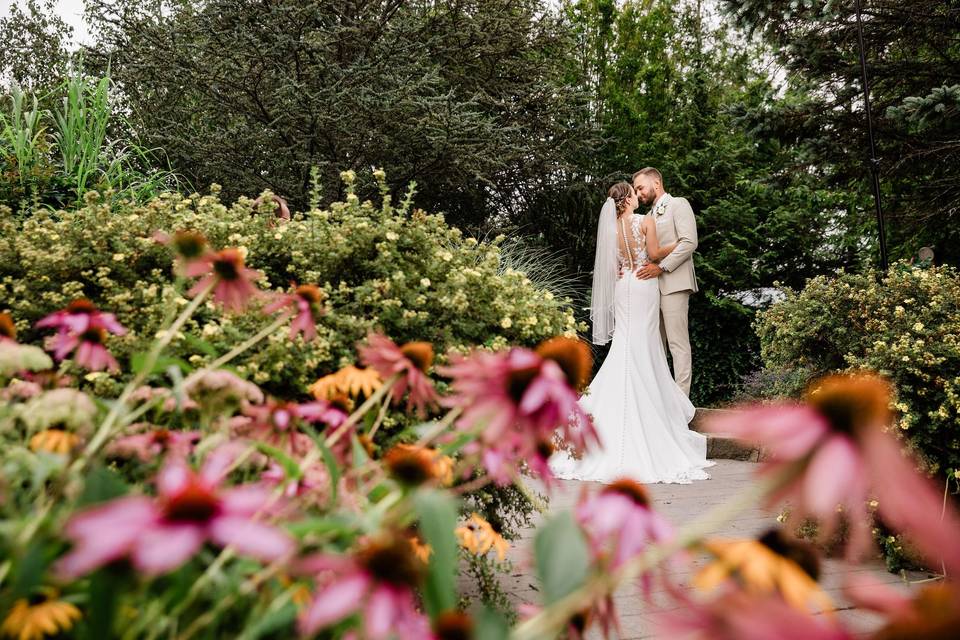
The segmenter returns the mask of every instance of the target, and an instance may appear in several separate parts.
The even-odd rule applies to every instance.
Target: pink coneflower
[[[150,575],[172,571],[195,554],[207,540],[222,546],[230,546],[240,553],[269,563],[294,551],[294,543],[286,533],[275,527],[255,520],[254,516],[269,503],[270,491],[266,486],[250,485],[227,488],[221,486],[236,454],[236,448],[227,444],[209,455],[199,473],[195,473],[182,460],[171,459],[156,477],[157,499],[144,496],[123,497],[78,513],[67,522],[65,533],[75,547],[57,563],[57,571],[65,580],[79,577],[113,561],[128,558],[136,569]]]
[[[316,321],[323,313],[322,303],[325,297],[323,291],[315,285],[301,285],[296,287],[293,293],[287,294],[275,294],[275,300],[263,308],[265,313],[273,313],[285,307],[291,307],[296,314],[290,326],[290,339],[294,340],[298,334],[302,333],[305,341],[311,341],[317,336]]]
[[[824,616],[813,616],[792,607],[776,596],[755,597],[735,589],[730,589],[727,593],[707,602],[698,602],[677,590],[672,591],[674,596],[682,606],[670,612],[656,616],[656,636],[673,640],[687,639],[726,640],[852,640],[853,635],[836,624],[835,620]]]
[[[629,478],[621,478],[604,487],[594,495],[581,499],[576,509],[576,517],[587,535],[594,557],[603,564],[605,570],[615,570],[645,550],[649,544],[664,542],[673,537],[673,529],[665,519],[653,510],[649,495],[643,485]]]
[[[277,486],[286,483],[283,490],[284,496],[290,498],[307,496],[313,494],[319,499],[325,499],[326,491],[330,485],[330,479],[329,474],[325,466],[321,464],[313,464],[302,470],[302,476],[297,480],[289,480],[286,473],[282,467],[275,463],[271,463],[261,474],[261,480],[271,486]]]
[[[389,535],[381,539],[367,541],[351,556],[318,555],[304,561],[302,570],[318,575],[318,590],[311,604],[299,620],[300,633],[311,635],[342,620],[355,612],[362,611],[366,639],[381,640],[394,634],[403,640],[420,640],[430,635],[430,627],[424,616],[417,611],[415,592],[422,580],[424,568],[409,540],[402,535]]]
[[[960,530],[960,519],[952,509],[940,520],[942,502],[938,490],[919,474],[912,459],[904,454],[895,438],[885,430],[893,420],[890,409],[891,389],[887,382],[873,375],[834,375],[815,384],[807,394],[805,404],[796,405],[786,404],[745,409],[711,421],[707,426],[708,430],[763,444],[772,456],[762,472],[777,473],[789,466],[804,463],[802,472],[770,499],[790,498],[796,507],[791,517],[811,516],[820,520],[827,535],[840,519],[837,506],[841,506],[851,530],[849,554],[857,557],[869,543],[869,519],[866,509],[867,494],[872,490],[879,502],[878,511],[887,524],[908,534],[917,547],[932,560],[942,560],[952,566],[960,567],[960,551],[954,532]]]
[[[59,332],[52,338],[50,347],[54,352],[55,359],[59,361],[74,351],[74,359],[78,365],[93,371],[108,369],[113,372],[119,371],[119,365],[106,348],[105,344],[108,333],[116,335],[125,335],[127,331],[116,319],[113,314],[100,312],[89,300],[80,299],[72,302],[64,309],[47,316],[36,323],[37,328],[56,328]]]
[[[408,411],[415,407],[420,415],[425,415],[427,408],[438,405],[438,398],[431,382],[426,373],[432,364],[434,356],[432,344],[425,342],[411,342],[400,347],[387,337],[372,332],[367,339],[367,344],[357,347],[362,363],[375,370],[384,381],[399,373],[399,378],[392,388],[393,402],[398,403],[406,392],[409,391],[407,406]]]
[[[551,441],[557,428],[568,442],[582,449],[597,440],[590,419],[577,402],[577,395],[570,382],[579,376],[567,374],[554,357],[545,358],[527,349],[516,348],[498,353],[477,352],[467,357],[453,357],[451,365],[440,372],[452,378],[452,395],[444,401],[445,406],[462,407],[464,411],[457,423],[458,428],[478,432],[479,438],[466,452],[471,453],[479,452],[484,465],[495,480],[502,484],[510,481],[515,468],[521,461],[528,461],[531,467],[540,468],[546,480],[551,477],[542,459],[552,453]],[[572,428],[577,423],[583,428]]]
[[[123,457],[135,457],[144,462],[150,462],[167,454],[179,458],[184,458],[191,453],[195,444],[201,439],[202,435],[201,431],[187,431],[173,430],[152,425],[132,425],[127,429],[131,434],[118,438],[112,442],[108,448],[110,454]]]
[[[873,640],[936,640],[959,637],[960,633],[960,589],[956,583],[949,580],[927,586],[908,596],[870,575],[851,573],[846,579],[845,592],[856,607],[882,613],[887,619],[883,627],[869,637]]]
[[[297,456],[304,455],[314,446],[309,436],[299,430],[298,422],[322,423],[335,428],[344,422],[347,416],[342,410],[326,401],[315,401],[301,404],[270,399],[264,405],[248,405],[243,408],[242,413],[252,419],[243,429],[247,435],[261,440],[269,444],[283,448]]]
[[[201,233],[188,230],[179,230],[171,236],[165,232],[159,231],[154,233],[153,238],[159,243],[170,246],[175,254],[174,272],[183,276],[191,265],[205,256],[208,250],[206,238]]]
[[[244,267],[244,256],[238,249],[230,248],[213,253],[209,253],[185,265],[184,274],[189,277],[200,277],[199,281],[188,291],[189,295],[195,296],[213,285],[213,298],[229,311],[238,312],[243,311],[250,299],[260,295],[259,291],[251,282],[262,277],[261,272]]]

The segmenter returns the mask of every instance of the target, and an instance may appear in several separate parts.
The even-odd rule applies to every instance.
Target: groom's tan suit
[[[658,278],[661,295],[661,333],[672,357],[675,381],[689,397],[692,374],[692,358],[688,327],[689,296],[698,289],[692,256],[698,245],[697,228],[692,208],[686,199],[664,193],[653,206],[651,213],[655,218],[658,241],[661,246],[677,242],[677,247],[658,264],[664,271]]]

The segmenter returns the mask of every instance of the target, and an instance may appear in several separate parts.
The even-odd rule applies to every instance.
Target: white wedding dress
[[[613,337],[609,354],[579,402],[585,411],[592,415],[600,442],[577,460],[561,449],[551,458],[550,467],[555,476],[565,479],[610,482],[622,477],[630,477],[642,483],[689,483],[694,480],[710,478],[704,469],[715,464],[706,460],[706,437],[687,428],[695,412],[694,406],[675,382],[668,366],[660,333],[660,293],[657,278],[641,280],[633,272],[648,261],[639,215],[634,215],[630,226],[619,222],[618,237],[618,262],[624,274],[615,284]]]

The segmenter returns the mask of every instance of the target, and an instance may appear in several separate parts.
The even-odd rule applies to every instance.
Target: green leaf
[[[457,584],[456,580],[458,565],[457,543],[454,531],[457,523],[457,506],[455,500],[447,494],[434,491],[422,491],[417,494],[414,500],[414,506],[420,522],[420,530],[425,540],[431,547],[426,584],[423,593],[425,606],[430,617],[435,620],[438,615],[455,607],[457,603]]]
[[[26,598],[30,596],[33,589],[41,583],[45,571],[49,563],[49,559],[45,553],[43,543],[35,540],[27,549],[26,553],[15,565],[15,571],[11,587],[11,594],[13,598]]]
[[[507,621],[501,613],[485,606],[475,615],[475,629],[474,636],[475,640],[506,640],[509,636],[510,627]]]
[[[146,372],[149,375],[163,372],[170,367],[175,367],[179,369],[183,372],[189,372],[193,369],[188,363],[179,358],[161,355],[156,360],[150,370]],[[139,374],[145,371],[148,358],[148,353],[139,352],[131,355],[131,368],[134,374]]]
[[[570,512],[563,512],[550,519],[540,529],[534,543],[537,574],[544,591],[544,604],[548,605],[562,598],[583,585],[587,576],[589,565],[588,548],[584,535]]]
[[[296,604],[292,602],[287,602],[277,610],[268,612],[264,615],[258,617],[255,622],[249,626],[240,638],[243,640],[249,639],[254,640],[289,627],[293,624],[298,610]],[[285,634],[280,634],[281,637],[289,636],[289,632]]]
[[[338,485],[341,474],[340,464],[336,459],[329,447],[325,443],[324,438],[310,425],[305,425],[305,431],[320,450],[324,462],[330,476],[330,485],[331,491],[330,504],[336,504],[337,498]]]
[[[113,568],[108,567],[97,571],[91,576],[88,589],[89,601],[85,610],[85,620],[82,637],[92,640],[99,640],[103,638],[115,637],[114,630],[114,623],[119,595],[125,591],[124,587],[126,580]]]
[[[216,348],[210,343],[189,333],[185,333],[183,340],[191,347],[214,359],[218,358],[219,354]]]
[[[351,435],[353,464],[355,468],[364,464],[370,460],[370,458],[366,450],[361,443],[355,433],[352,437]]]
[[[94,468],[88,473],[83,492],[77,504],[82,507],[108,501],[121,496],[127,493],[128,487],[117,473],[105,467],[99,466]]]
[[[279,463],[283,469],[287,480],[299,480],[302,476],[302,471],[299,464],[284,452],[277,448],[260,441],[256,441],[255,445],[257,449],[269,456]]]

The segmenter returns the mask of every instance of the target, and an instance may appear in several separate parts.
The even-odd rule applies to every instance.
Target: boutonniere
[[[666,208],[666,203],[661,200],[654,208],[654,214],[655,218],[659,219],[664,215]]]

